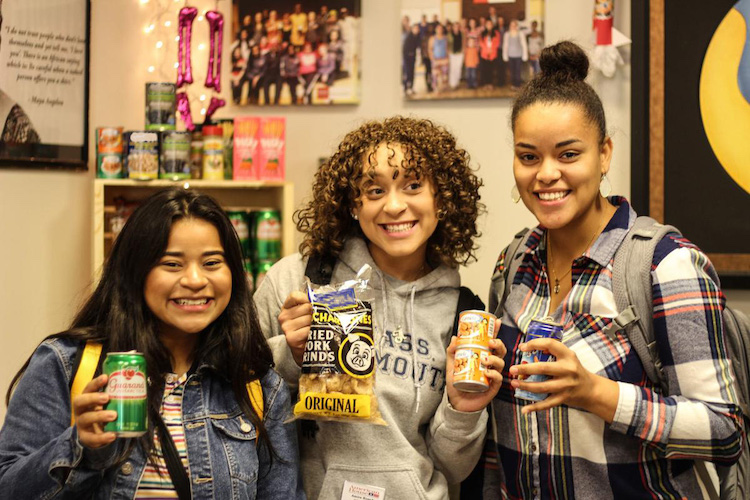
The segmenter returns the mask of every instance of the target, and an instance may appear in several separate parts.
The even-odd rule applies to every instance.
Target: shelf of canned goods
[[[211,196],[218,201],[227,212],[264,213],[277,213],[280,226],[281,248],[281,256],[291,255],[295,250],[295,228],[292,218],[294,207],[293,183],[284,181],[237,181],[231,180],[219,181],[196,179],[173,181],[161,179],[146,181],[127,179],[94,179],[93,211],[93,273],[98,275],[115,239],[127,217],[138,204],[156,191],[170,187],[181,187],[185,189],[194,189]]]

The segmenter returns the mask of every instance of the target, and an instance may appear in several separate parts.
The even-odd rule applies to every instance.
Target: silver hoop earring
[[[353,211],[351,211],[351,215],[354,220],[357,221],[358,221],[358,215]]]
[[[606,198],[611,193],[612,189],[611,183],[606,174],[603,174],[601,178],[599,189],[601,196]]]
[[[512,188],[510,193],[511,199],[514,203],[518,203],[521,199],[521,195],[516,184],[514,184]]]

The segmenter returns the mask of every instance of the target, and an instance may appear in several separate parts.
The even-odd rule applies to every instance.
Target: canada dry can
[[[281,224],[279,211],[270,209],[257,211],[254,215],[253,222],[254,229],[253,233],[254,237],[255,254],[257,261],[275,261],[281,258]]]
[[[110,397],[106,410],[112,410],[117,412],[117,420],[107,423],[104,429],[107,432],[113,432],[120,437],[137,437],[143,435],[147,430],[147,396],[146,365],[144,357],[141,353],[132,352],[116,352],[108,353],[103,366],[103,372],[109,376],[106,391]]]
[[[462,345],[457,347],[454,358],[454,387],[459,390],[466,392],[484,392],[488,390],[489,386],[489,381],[486,376],[487,370],[487,359],[489,355],[489,349],[480,345]]]
[[[524,342],[542,338],[551,338],[557,340],[562,339],[562,326],[545,318],[544,320],[532,320],[529,325]],[[523,353],[520,364],[524,364],[549,361],[555,357],[542,351],[531,351]],[[533,401],[542,401],[549,395],[545,393],[533,393],[519,388],[515,390],[515,398]],[[519,380],[526,382],[542,382],[550,378],[545,375],[536,374],[527,376],[519,376]]]

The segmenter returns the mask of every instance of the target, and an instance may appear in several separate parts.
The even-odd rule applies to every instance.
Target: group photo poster
[[[15,167],[86,168],[88,21],[89,4],[87,0],[0,0],[0,165]]]
[[[403,0],[401,16],[401,81],[404,97],[412,100],[514,97],[523,84],[540,71],[539,56],[544,45],[544,0]]]
[[[361,7],[360,0],[308,0],[302,1],[280,0],[233,0],[233,7],[230,76],[233,103],[240,105],[309,105],[358,104],[360,97],[360,47]]]

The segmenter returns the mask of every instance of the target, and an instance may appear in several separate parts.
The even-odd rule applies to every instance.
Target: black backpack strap
[[[336,262],[336,258],[330,255],[322,256],[318,254],[313,254],[309,257],[305,271],[305,275],[309,278],[311,282],[317,285],[327,285],[331,282],[333,270]]]
[[[161,416],[157,413],[154,418],[164,459],[175,490],[180,500],[191,500],[191,492],[190,481],[187,472],[184,467],[173,439]]]

